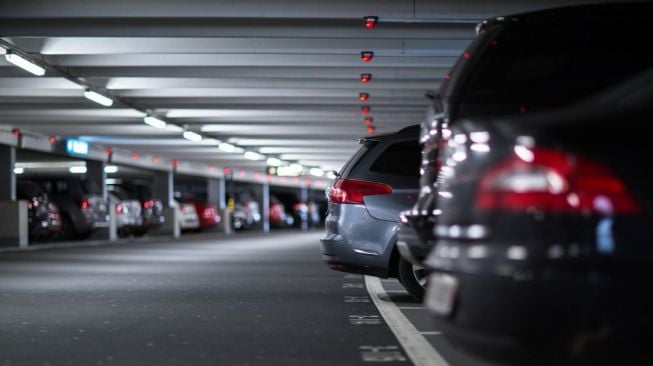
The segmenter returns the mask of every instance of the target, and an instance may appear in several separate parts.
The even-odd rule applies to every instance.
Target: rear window
[[[505,92],[523,90],[532,94],[547,91],[553,92],[560,89],[581,89],[594,93],[598,89],[624,80],[629,76],[648,68],[653,62],[653,54],[643,51],[642,42],[650,32],[650,25],[640,19],[607,19],[595,18],[576,21],[528,22],[512,26],[491,42],[496,42],[496,46],[489,49],[486,58],[468,86],[467,91],[471,93]]]
[[[375,141],[364,141],[359,149],[347,162],[343,167],[338,174],[341,177],[346,177],[352,170],[356,165],[366,154],[371,148],[378,143]]]
[[[375,173],[398,176],[415,177],[419,177],[419,167],[421,159],[421,149],[417,141],[407,141],[395,143],[386,148],[372,165],[370,171]]]

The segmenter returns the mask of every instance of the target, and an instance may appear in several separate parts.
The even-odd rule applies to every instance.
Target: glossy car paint
[[[439,326],[447,335],[472,346],[495,347],[511,351],[551,347],[557,342],[569,352],[573,343],[577,353],[593,342],[603,342],[627,339],[628,346],[644,347],[653,326],[650,310],[653,306],[653,289],[647,285],[653,277],[653,249],[649,235],[653,216],[653,182],[641,159],[653,155],[650,133],[645,132],[653,109],[653,71],[644,77],[594,101],[560,111],[513,119],[475,119],[462,121],[452,128],[453,139],[441,155],[448,169],[442,169],[439,181],[440,193],[436,208],[441,211],[434,232],[437,242],[426,262],[435,277],[447,276],[457,284],[451,295],[452,311],[443,311],[439,290],[429,289],[426,302],[434,311]],[[481,205],[481,184],[492,170],[516,159],[521,162],[516,182],[518,195],[529,194],[528,186],[537,182],[527,176],[543,169],[536,157],[543,152],[555,152],[551,155],[564,157],[559,163],[573,167],[569,171],[559,170],[563,183],[544,195],[557,201],[556,206],[548,206],[535,201],[520,209],[505,207],[488,209]],[[483,136],[485,148],[475,150],[472,136]],[[556,171],[552,170],[547,176],[557,182]],[[595,176],[615,178],[599,180]]]
[[[326,231],[325,236],[321,239],[323,259],[331,268],[348,272],[361,273],[384,277],[395,275],[391,262],[395,248],[399,212],[412,205],[417,197],[417,174],[412,177],[396,176],[374,172],[372,168],[382,154],[393,145],[405,143],[417,145],[417,128],[409,128],[395,134],[381,135],[361,140],[362,147],[343,168],[338,179],[353,179],[363,181],[383,183],[392,187],[392,194],[365,196],[362,204],[342,204],[329,202],[325,225]]]
[[[638,35],[647,33],[649,15],[653,10],[653,5],[649,3],[632,4],[608,4],[576,6],[506,16],[487,20],[479,26],[479,34],[461,56],[446,77],[433,101],[427,120],[423,126],[420,141],[423,146],[419,200],[412,209],[403,212],[398,244],[403,257],[415,263],[420,263],[433,245],[436,238],[433,234],[439,212],[435,206],[439,193],[437,178],[438,168],[445,163],[438,159],[438,151],[445,146],[452,135],[450,130],[458,121],[466,118],[506,116],[545,111],[572,104],[591,94],[624,80],[652,64],[651,56],[642,54]],[[551,65],[568,67],[552,68],[546,76],[536,66],[548,58],[552,58]],[[619,44],[619,52],[611,47]]]

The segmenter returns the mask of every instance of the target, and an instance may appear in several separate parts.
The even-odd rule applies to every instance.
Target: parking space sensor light
[[[276,158],[271,157],[267,159],[267,164],[271,166],[279,166],[283,163],[282,162],[281,160]]]
[[[366,115],[370,113],[371,111],[371,107],[367,106],[362,106],[361,109],[361,113]]]
[[[373,59],[374,55],[374,52],[370,51],[364,51],[362,52],[361,53],[361,58],[363,62],[369,62]]]
[[[112,99],[98,93],[89,89],[87,89],[84,93],[84,97],[99,104],[107,107],[112,106],[113,102],[113,100]]]
[[[221,151],[228,152],[233,152],[236,150],[236,146],[233,145],[228,143],[220,143],[218,146],[218,147]]]
[[[360,75],[360,80],[362,83],[366,83],[370,82],[372,78],[372,74],[368,73],[365,73]]]
[[[261,160],[265,157],[264,156],[258,153],[250,151],[248,151],[244,153],[244,157],[247,159],[252,160]]]
[[[364,117],[364,122],[366,126],[373,126],[374,122],[373,118],[371,117],[366,117],[365,119]]]
[[[11,63],[18,67],[35,75],[39,76],[43,76],[45,73],[45,68],[42,67],[17,54],[10,52],[12,51],[8,51],[5,55],[6,60]]]
[[[320,177],[324,175],[324,171],[318,168],[311,168],[309,171],[310,174],[317,177]]]
[[[156,128],[162,129],[166,127],[167,123],[166,122],[152,116],[148,116],[144,117],[144,122],[147,124]]]
[[[290,165],[290,169],[293,171],[298,172],[298,173],[303,171],[304,169],[304,167],[300,164],[295,163]]]
[[[202,136],[192,131],[184,131],[183,133],[183,137],[188,140],[195,142],[199,142],[202,140]]]
[[[369,98],[371,96],[367,93],[359,93],[359,100],[362,101],[367,101]]]
[[[376,16],[367,16],[363,17],[363,20],[365,28],[370,29],[371,29],[375,28],[378,23],[379,18]]]

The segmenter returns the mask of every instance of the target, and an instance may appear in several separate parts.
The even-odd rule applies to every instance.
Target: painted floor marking
[[[361,289],[363,288],[363,284],[361,283],[344,283],[342,287],[343,288],[354,288]]]
[[[385,293],[407,293],[407,291],[405,290],[385,290]]]
[[[422,331],[424,332],[419,332],[423,335],[440,335],[443,333],[439,331]]]
[[[370,299],[368,297],[364,296],[344,296],[344,302],[347,303],[369,303],[370,301]]]
[[[425,338],[406,317],[388,296],[380,280],[375,277],[365,276],[365,281],[368,292],[375,305],[415,366],[450,366]]]
[[[382,323],[380,316],[376,315],[349,315],[349,321],[351,325],[381,325]]]
[[[405,310],[423,310],[427,309],[427,307],[421,306],[398,306],[398,309]]]
[[[364,362],[395,362],[397,361],[404,362],[408,360],[405,357],[401,352],[398,346],[372,346],[364,345],[359,347],[359,351],[361,352],[361,357]]]

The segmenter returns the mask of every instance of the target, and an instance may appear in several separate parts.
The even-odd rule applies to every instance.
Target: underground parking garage
[[[645,127],[653,96],[653,59],[643,52],[652,4],[615,1],[401,1],[320,2],[303,0],[229,2],[228,1],[0,1],[0,210],[0,365],[370,365],[644,365],[653,339],[653,290],[647,288],[653,256],[647,245],[652,183],[641,164],[650,148]]]

